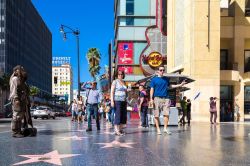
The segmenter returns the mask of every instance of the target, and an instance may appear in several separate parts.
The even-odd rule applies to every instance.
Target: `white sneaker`
[[[172,133],[166,129],[164,129],[164,133],[168,134],[169,135],[173,134]]]

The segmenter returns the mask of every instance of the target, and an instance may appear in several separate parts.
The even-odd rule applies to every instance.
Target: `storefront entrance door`
[[[233,99],[233,86],[220,86],[220,122],[227,122],[234,121],[234,116]]]

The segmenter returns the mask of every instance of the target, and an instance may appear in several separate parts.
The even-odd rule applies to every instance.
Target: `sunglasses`
[[[160,72],[165,71],[165,69],[161,69],[158,71],[162,71]]]

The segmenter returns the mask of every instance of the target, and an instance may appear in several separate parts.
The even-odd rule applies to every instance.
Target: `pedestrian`
[[[180,120],[180,123],[183,125],[185,125],[186,121],[185,123],[185,119],[187,114],[187,105],[186,96],[184,96],[182,100],[180,102],[181,106],[182,116]]]
[[[22,125],[22,120],[24,119],[24,115],[26,110],[26,106],[28,105],[27,100],[26,102],[27,97],[25,92],[27,88],[25,84],[23,74],[25,71],[23,67],[24,66],[18,65],[13,68],[13,74],[11,75],[9,84],[10,86],[10,93],[9,100],[11,101],[12,107],[12,112],[13,112],[11,124],[12,133],[12,137],[19,138],[25,137],[24,136],[21,131]]]
[[[149,101],[147,92],[144,90],[144,86],[143,85],[139,85],[139,98],[138,111],[140,112],[141,118],[141,126],[147,128],[149,127],[148,123],[148,119],[147,115],[148,111],[148,101]]]
[[[215,97],[210,97],[210,102],[209,103],[210,107],[209,111],[210,109],[210,123],[212,124],[216,124],[217,114],[216,102],[217,98]]]
[[[189,99],[187,99],[187,117],[188,125],[190,125],[191,115],[191,100]]]
[[[127,104],[126,100],[127,96],[127,88],[125,83],[123,79],[125,78],[125,72],[120,70],[118,70],[118,72],[116,74],[117,79],[112,82],[111,91],[111,95],[110,93],[111,99],[111,108],[112,106],[115,110],[115,121],[114,119],[115,134],[119,136],[124,135],[125,133],[123,130],[124,126],[125,127],[127,119]]]
[[[78,107],[76,99],[74,99],[71,103],[68,111],[71,109],[72,118],[71,121],[75,121],[78,120]]]
[[[238,122],[240,121],[240,115],[239,108],[240,108],[238,103],[238,99],[236,97],[234,104],[234,120]]]
[[[78,110],[77,115],[78,124],[83,121],[83,118],[82,117],[84,113],[83,114],[84,108],[84,103],[81,95],[78,100],[77,105]]]
[[[180,84],[174,85],[170,85],[170,79],[164,76],[165,68],[164,66],[160,66],[158,69],[158,76],[153,78],[150,83],[150,88],[151,86],[150,93],[150,105],[154,105],[155,106],[154,111],[155,122],[157,130],[157,134],[161,136],[161,132],[159,126],[159,117],[161,112],[163,112],[164,120],[164,133],[171,134],[171,132],[167,130],[167,128],[169,117],[169,112],[171,103],[168,92],[169,88],[175,88],[180,87],[186,84],[185,80]]]
[[[103,115],[104,117],[104,107],[102,103],[99,108],[99,117],[100,121]]]
[[[97,130],[99,131],[100,129],[99,115],[98,110],[98,106],[102,99],[102,95],[100,91],[97,88],[97,82],[95,81],[91,82],[86,82],[83,86],[84,89],[86,89],[86,98],[87,96],[86,103],[86,109],[87,113],[88,127],[86,130],[86,132],[92,131],[91,118],[91,116],[93,113],[96,121]],[[86,85],[90,85],[90,89],[89,87],[87,90]]]

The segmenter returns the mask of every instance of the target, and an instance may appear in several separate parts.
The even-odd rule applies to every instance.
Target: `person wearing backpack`
[[[147,115],[148,111],[148,95],[146,91],[145,92],[144,87],[143,85],[139,85],[139,99],[138,112],[139,110],[141,117],[140,115],[141,119],[141,126],[147,128],[149,127],[148,123],[148,119]]]

